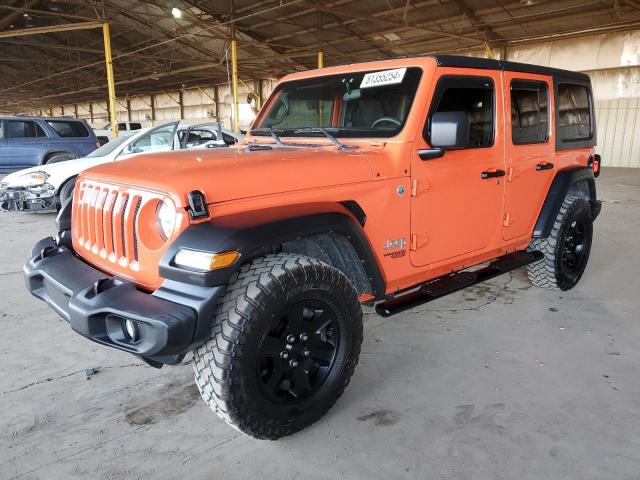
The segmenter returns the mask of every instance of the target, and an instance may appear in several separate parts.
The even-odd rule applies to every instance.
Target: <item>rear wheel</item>
[[[276,254],[257,259],[242,267],[230,283],[226,295],[219,304],[210,340],[194,351],[194,367],[196,382],[204,399],[219,416],[235,428],[250,436],[263,439],[277,439],[301,430],[321,418],[336,402],[348,384],[357,364],[362,340],[362,314],[357,293],[345,275],[338,270],[322,262],[305,256],[290,254]]]
[[[536,239],[529,245],[529,250],[539,250],[544,254],[544,258],[540,261],[527,266],[528,275],[533,285],[544,288],[562,290],[572,289],[579,281],[586,267],[590,253],[593,230],[593,219],[590,204],[586,198],[568,195],[565,199],[557,216],[548,238]]]

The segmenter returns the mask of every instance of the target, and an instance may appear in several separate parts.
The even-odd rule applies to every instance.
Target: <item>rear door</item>
[[[504,73],[506,109],[511,114],[507,116],[506,129],[507,134],[506,153],[508,161],[506,196],[503,230],[503,239],[508,240],[530,235],[549,187],[553,179],[557,167],[554,163],[554,140],[550,132],[551,99],[553,85],[550,77],[508,71]]]
[[[17,168],[21,168],[38,165],[47,149],[50,141],[43,129],[36,121],[30,120],[15,120],[6,120],[5,130],[6,136],[6,146],[5,157],[9,166]]]
[[[69,152],[73,154],[77,157],[83,157],[97,148],[96,141],[87,126],[83,122],[75,120],[60,120],[56,119],[45,121],[57,136],[54,147],[57,150]]]
[[[435,89],[429,111],[424,134],[418,141],[412,154],[412,185],[410,258],[414,266],[432,265],[444,261],[461,260],[495,247],[496,239],[500,237],[504,190],[504,176],[505,172],[504,145],[502,88],[502,72],[485,70],[464,69],[466,75],[459,75],[460,70],[438,68],[434,78]],[[468,114],[470,122],[469,143],[466,148],[448,149],[440,158],[421,159],[419,150],[430,148],[429,139],[430,117],[437,112],[448,112],[462,111]]]

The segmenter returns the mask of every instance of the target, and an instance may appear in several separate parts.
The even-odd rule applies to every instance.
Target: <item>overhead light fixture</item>
[[[171,11],[172,16],[175,18],[182,18],[182,11],[181,9],[177,7],[173,7]]]

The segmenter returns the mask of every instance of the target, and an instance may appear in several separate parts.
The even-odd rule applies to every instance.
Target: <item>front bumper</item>
[[[55,211],[55,194],[53,190],[46,189],[42,189],[38,191],[32,191],[26,188],[11,188],[0,192],[0,209],[10,211],[47,211],[51,210]]]
[[[186,353],[208,339],[210,324],[218,298],[224,293],[224,287],[201,287],[168,280],[152,294],[138,290],[132,282],[110,276],[92,267],[84,262],[65,246],[59,245],[51,238],[42,239],[34,248],[31,259],[23,266],[27,287],[32,294],[45,302],[70,323],[71,328],[83,336],[98,343],[135,354],[154,366],[179,363]],[[133,320],[137,326],[138,338],[132,341],[125,332],[124,323],[126,319]]]

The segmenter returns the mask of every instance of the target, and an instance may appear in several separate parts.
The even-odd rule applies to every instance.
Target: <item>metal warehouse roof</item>
[[[292,0],[262,1],[235,0],[234,15],[238,40],[239,75],[242,80],[280,76],[291,72],[315,67],[318,44],[321,36],[326,65],[435,53],[455,53],[487,45],[499,53],[505,46],[568,36],[578,36],[609,31],[637,29],[640,24],[640,0],[366,0]],[[229,44],[231,0],[140,0],[136,1],[116,0],[10,0],[0,5],[0,108],[8,112],[31,106],[105,99],[106,87],[102,32],[98,29],[9,37],[2,35],[15,30],[81,22],[110,22],[117,95],[124,96],[226,82],[228,77],[226,52]],[[173,18],[170,9],[175,6],[182,10],[182,18]]]

